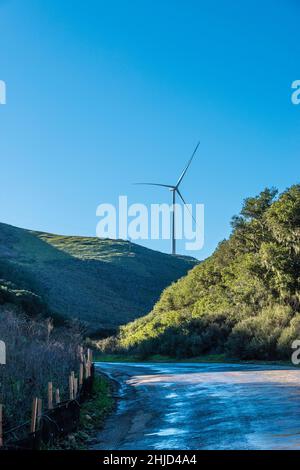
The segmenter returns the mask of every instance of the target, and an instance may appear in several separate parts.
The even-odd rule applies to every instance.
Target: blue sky
[[[65,234],[95,235],[97,205],[103,202],[116,203],[120,194],[127,194],[130,202],[155,203],[170,202],[170,194],[162,189],[135,187],[132,182],[147,180],[171,183],[176,180],[199,138],[202,146],[182,186],[182,192],[189,203],[205,203],[205,247],[200,253],[188,253],[203,258],[210,254],[220,240],[228,236],[231,216],[239,211],[243,198],[256,194],[266,186],[275,186],[282,190],[299,180],[300,106],[291,105],[291,82],[300,78],[300,58],[299,4],[296,0],[258,1],[245,2],[218,0],[212,2],[197,0],[89,0],[85,1],[73,0],[0,0],[0,79],[7,83],[7,104],[0,107],[0,220],[17,226]],[[141,242],[151,248],[169,252],[169,241]],[[179,250],[184,253],[184,246],[179,243]]]

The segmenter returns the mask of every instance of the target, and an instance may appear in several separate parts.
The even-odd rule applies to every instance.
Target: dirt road
[[[300,449],[300,370],[277,366],[226,364],[146,364],[98,363],[97,368],[108,374],[120,384],[119,394],[120,398],[117,410],[108,419],[93,448],[110,450],[137,449],[155,450],[166,449]]]

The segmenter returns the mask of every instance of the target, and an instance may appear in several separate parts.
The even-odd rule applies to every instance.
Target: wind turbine
[[[155,183],[135,183],[141,185],[146,185],[164,187],[169,189],[172,193],[172,254],[175,255],[176,253],[176,245],[175,226],[176,228],[175,221],[175,212],[176,192],[188,210],[188,207],[180,191],[179,192],[179,187],[192,161],[198,149],[200,142],[198,142],[186,166],[182,172],[176,184],[176,185],[165,184]],[[194,218],[191,213],[192,218],[196,222]]]

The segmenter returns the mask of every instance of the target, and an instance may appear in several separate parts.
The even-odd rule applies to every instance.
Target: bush
[[[278,349],[278,343],[283,331],[289,324],[293,313],[291,307],[275,306],[263,310],[259,316],[247,318],[243,320],[234,327],[225,346],[227,352],[230,356],[237,357],[241,359],[274,359],[280,357],[280,352]]]
[[[292,344],[294,340],[300,340],[300,314],[297,314],[291,321],[289,326],[283,330],[278,340],[277,348],[279,356],[283,358],[290,358],[293,350],[292,348]]]
[[[134,349],[129,349],[142,357],[150,356],[155,350],[155,354],[166,355],[181,358],[195,356],[208,353],[218,353],[223,352],[225,342],[232,329],[234,323],[230,315],[216,314],[203,315],[199,318],[186,318],[184,322],[181,322],[176,326],[169,327],[163,330],[163,333],[158,337],[151,337],[137,344]]]

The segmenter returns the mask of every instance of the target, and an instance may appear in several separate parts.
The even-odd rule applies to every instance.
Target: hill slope
[[[134,351],[144,355],[156,353],[172,355],[183,357],[215,352],[224,353],[242,358],[254,358],[267,359],[281,357],[290,357],[292,351],[291,346],[293,339],[300,339],[300,185],[295,185],[277,197],[276,191],[266,189],[257,198],[246,198],[240,215],[232,219],[233,231],[231,237],[220,244],[213,255],[195,268],[185,277],[166,289],[150,314],[123,327],[117,340],[117,350]]]
[[[78,318],[86,322],[92,330],[112,329],[144,314],[151,309],[165,287],[187,273],[196,263],[194,259],[186,257],[174,257],[127,242],[84,237],[62,236],[26,230],[0,223],[0,286],[4,292],[8,289],[18,296],[37,295],[40,301],[45,302],[49,310],[64,317]],[[14,282],[13,287],[8,281]]]

